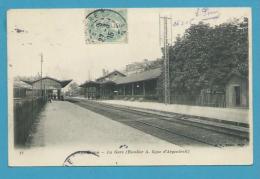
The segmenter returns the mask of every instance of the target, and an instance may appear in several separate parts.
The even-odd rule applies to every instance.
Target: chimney
[[[104,77],[106,74],[106,70],[104,69],[102,69],[102,73]]]

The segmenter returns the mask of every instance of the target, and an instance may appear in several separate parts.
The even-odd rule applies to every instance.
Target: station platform
[[[34,128],[27,145],[27,150],[23,149],[16,150],[10,154],[9,163],[12,166],[63,166],[66,158],[77,151],[90,151],[99,152],[100,157],[96,157],[92,155],[88,155],[84,154],[73,157],[71,159],[75,165],[80,165],[84,166],[89,165],[93,166],[100,165],[117,165],[120,161],[121,165],[125,165],[133,160],[139,160],[140,164],[148,160],[149,163],[154,163],[160,159],[158,154],[156,159],[152,158],[147,158],[143,160],[144,156],[137,154],[131,154],[131,158],[126,155],[121,155],[117,152],[128,150],[132,151],[149,149],[158,150],[168,149],[178,151],[184,151],[183,147],[173,144],[136,129],[123,124],[86,109],[67,101],[52,101],[52,103],[47,103],[39,115],[38,119],[35,122]],[[170,156],[174,157],[175,155],[167,154],[166,159]],[[105,152],[112,151],[111,155]]]
[[[249,109],[237,108],[223,108],[195,106],[184,105],[172,104],[167,104],[152,102],[127,101],[121,100],[98,100],[98,102],[106,103],[108,104],[119,105],[127,107],[131,107],[157,111],[174,113],[186,115],[197,117],[217,119],[223,122],[232,123],[239,125],[246,126],[249,126],[251,114]]]
[[[137,145],[173,145],[167,142],[138,130],[115,121],[98,114],[74,104],[66,101],[54,101],[51,103],[47,103],[44,109],[40,114],[39,118],[34,126],[35,130],[31,137],[30,147],[63,146],[74,146],[76,145],[91,146],[103,144],[104,146],[112,144],[118,146],[125,144],[130,146]]]

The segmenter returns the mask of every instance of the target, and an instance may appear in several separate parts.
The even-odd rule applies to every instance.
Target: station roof
[[[112,80],[107,80],[99,83],[102,85],[115,84],[117,84]]]
[[[234,70],[230,72],[223,80],[224,83],[228,83],[231,78],[235,76],[241,79],[246,80],[248,79],[248,77],[242,74],[238,71],[236,70]]]
[[[25,82],[18,80],[20,81],[16,80],[14,82],[14,88],[27,89],[32,89],[32,86],[29,84]]]
[[[117,84],[125,84],[129,83],[136,82],[144,81],[158,78],[161,74],[161,69],[159,68],[155,68],[157,69],[154,69],[146,71],[139,73],[133,74],[125,77],[119,78],[114,81]]]
[[[33,81],[23,80],[22,81],[28,84],[32,85],[36,82],[41,81],[39,80],[49,79],[57,82],[61,84],[62,88],[68,85],[72,80],[58,80],[54,78],[50,77],[44,77],[40,79],[38,79]]]
[[[84,87],[92,85],[98,85],[101,83],[94,81],[93,81],[89,80],[91,81],[86,81],[86,82],[78,86],[80,87]]]

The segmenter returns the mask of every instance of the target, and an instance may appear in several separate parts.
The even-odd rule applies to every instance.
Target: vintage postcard
[[[152,165],[251,165],[253,161],[253,142],[252,93],[252,34],[251,9],[243,7],[227,8],[199,7],[201,8],[117,8],[75,9],[10,9],[7,14],[8,61],[8,122],[9,166],[129,166]]]

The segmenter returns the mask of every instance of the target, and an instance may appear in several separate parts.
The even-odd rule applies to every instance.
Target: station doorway
[[[235,106],[240,106],[241,104],[241,91],[240,86],[234,86],[234,94],[233,92],[234,96],[233,99]]]

